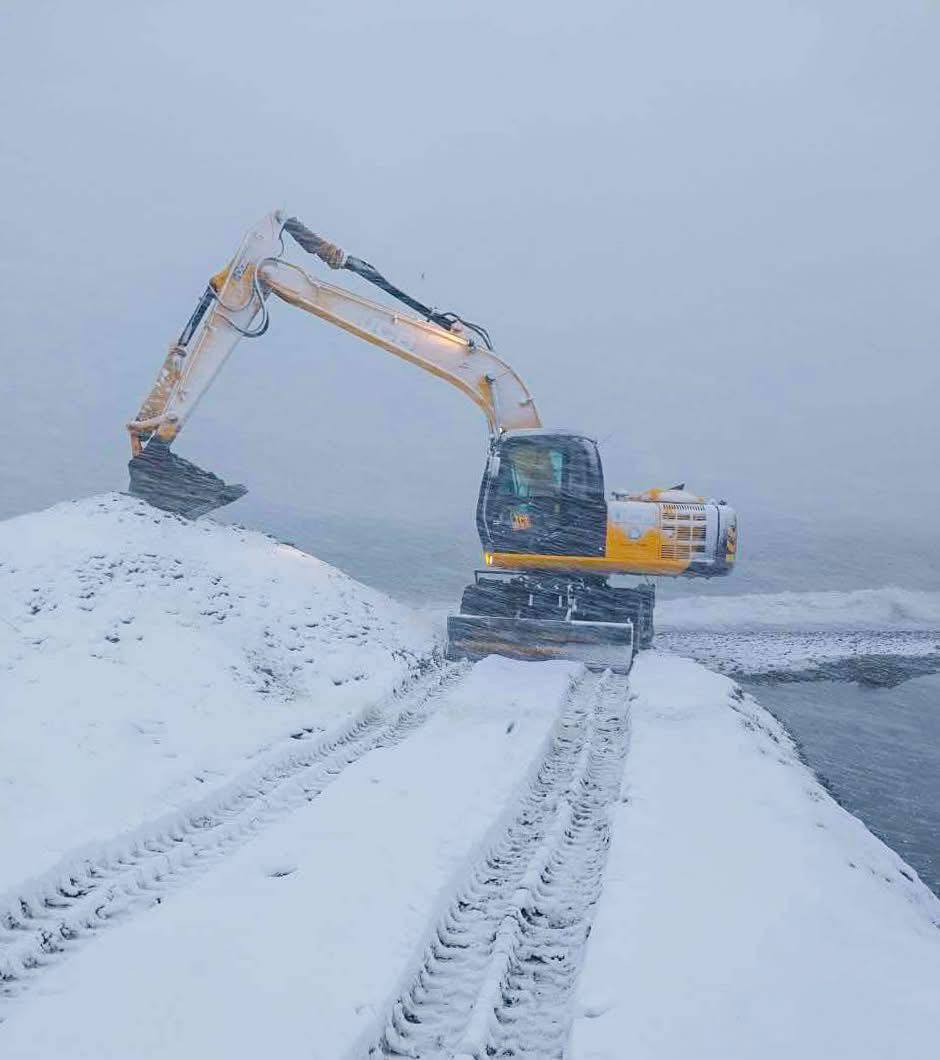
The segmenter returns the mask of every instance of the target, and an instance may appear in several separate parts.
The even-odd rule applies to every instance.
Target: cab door
[[[607,512],[602,469],[595,443],[589,439],[571,435],[524,435],[504,439],[494,450],[482,483],[477,515],[478,527],[484,548],[491,551],[527,554],[593,556],[605,554]]]

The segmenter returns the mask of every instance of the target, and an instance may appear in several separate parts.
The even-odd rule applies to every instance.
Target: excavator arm
[[[268,301],[271,294],[420,367],[457,387],[480,407],[494,436],[511,429],[542,426],[531,394],[515,371],[492,351],[486,331],[452,314],[433,311],[389,283],[374,267],[320,238],[298,221],[275,210],[249,231],[229,265],[212,279],[178,340],[170,348],[154,385],[128,429],[132,448],[130,491],[162,508],[195,517],[238,498],[245,492],[171,453],[169,448],[239,342],[263,336],[269,325]],[[424,318],[414,317],[318,280],[284,257],[284,232],[333,268],[352,271],[405,303]]]

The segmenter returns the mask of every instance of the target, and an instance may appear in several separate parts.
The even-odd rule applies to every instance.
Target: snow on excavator
[[[447,655],[452,658],[477,658],[493,653],[528,659],[577,659],[592,667],[628,671],[636,651],[652,643],[654,590],[650,583],[631,587],[611,585],[611,575],[715,577],[732,571],[737,547],[736,514],[725,502],[707,501],[678,487],[641,493],[607,493],[597,444],[584,434],[543,428],[532,396],[517,373],[494,353],[487,330],[452,313],[435,312],[387,281],[373,266],[321,238],[296,219],[275,210],[249,231],[230,264],[212,279],[176,343],[171,346],[156,381],[134,421],[127,425],[131,440],[130,493],[162,509],[193,519],[243,496],[245,487],[230,484],[171,452],[170,446],[240,340],[261,337],[269,326],[268,298],[272,294],[454,384],[483,410],[489,427],[489,449],[477,506],[477,526],[484,553],[484,565],[462,595],[459,613],[448,618]],[[418,317],[405,314],[316,279],[285,258],[284,233],[335,270],[351,270],[409,307]]]

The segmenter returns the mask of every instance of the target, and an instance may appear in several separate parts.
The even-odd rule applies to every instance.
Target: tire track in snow
[[[466,665],[435,669],[327,735],[300,733],[291,747],[282,749],[198,802],[126,833],[109,843],[93,845],[61,860],[53,869],[0,897],[0,1022],[4,1006],[38,978],[42,971],[114,920],[140,906],[158,904],[172,887],[210,866],[276,820],[313,799],[350,765],[373,749],[399,743],[428,718],[443,693],[467,672]]]
[[[380,1037],[367,1054],[373,1058],[404,1057],[434,1058],[562,1057],[569,1033],[571,998],[601,886],[609,842],[608,807],[618,794],[628,745],[628,682],[609,675],[589,678],[563,711],[551,744],[512,818],[473,868],[440,919],[411,984],[393,1004]]]

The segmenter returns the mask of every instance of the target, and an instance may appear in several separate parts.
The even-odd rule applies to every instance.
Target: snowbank
[[[940,904],[904,862],[833,801],[799,759],[788,736],[771,717],[727,679],[686,660],[657,652],[641,656],[633,671],[632,737],[621,802],[615,807],[610,861],[579,984],[571,1050],[572,1060],[688,1060],[878,1058],[933,1056],[940,1033]]]
[[[414,671],[433,648],[433,631],[402,607],[316,559],[262,535],[208,521],[187,523],[120,494],[96,497],[0,523],[0,837],[0,894],[27,874],[39,873],[76,845],[116,833],[204,794],[257,753],[301,730],[320,731],[382,697]]]
[[[740,630],[787,629],[793,630],[922,629],[940,630],[940,593],[887,588],[844,592],[790,592],[733,596],[703,596],[663,599],[657,603],[657,628],[664,629],[699,630],[734,629]]]

